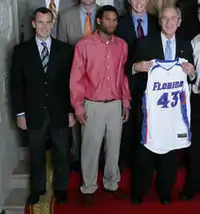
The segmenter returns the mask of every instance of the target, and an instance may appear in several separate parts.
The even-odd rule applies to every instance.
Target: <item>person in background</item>
[[[157,19],[152,15],[148,14],[147,10],[148,0],[125,0],[126,5],[128,12],[121,17],[120,17],[118,26],[116,31],[116,35],[123,39],[127,42],[128,46],[128,58],[125,71],[128,76],[129,84],[131,92],[132,99],[131,104],[131,109],[129,121],[123,125],[122,140],[121,150],[120,155],[120,165],[122,168],[126,165],[130,165],[135,157],[133,154],[137,153],[137,148],[139,145],[139,132],[138,121],[140,120],[138,117],[139,105],[138,96],[135,92],[136,85],[135,78],[132,74],[132,63],[133,55],[135,51],[135,47],[139,39],[145,36],[152,35],[156,34],[159,30],[158,23]]]
[[[197,80],[194,86],[193,84],[191,88],[192,89],[191,94],[191,120],[192,140],[192,144],[191,146],[186,152],[187,157],[189,162],[186,175],[186,182],[184,187],[181,193],[180,194],[180,199],[186,201],[192,200],[196,194],[200,192],[200,172],[199,168],[200,164],[200,158],[199,154],[200,150],[200,143],[199,145],[200,137],[199,133],[200,127],[200,111],[199,113],[200,105],[200,34],[199,34],[192,40],[193,52],[194,60],[194,64],[196,68],[197,74]],[[200,20],[200,5],[197,11],[199,22]]]
[[[44,7],[35,10],[33,14],[32,26],[35,30],[35,36],[30,40],[22,44],[17,45],[14,50],[11,74],[11,89],[13,102],[16,115],[17,126],[21,129],[28,131],[30,152],[30,194],[27,200],[27,204],[34,204],[38,203],[40,196],[46,193],[46,164],[45,157],[46,137],[50,136],[52,143],[52,157],[54,170],[53,177],[53,187],[56,203],[61,204],[67,202],[67,188],[69,180],[69,155],[68,124],[69,126],[68,114],[73,111],[70,102],[69,80],[70,72],[70,67],[73,56],[73,50],[71,46],[60,41],[54,39],[50,36],[54,18],[53,13],[48,9]]]
[[[124,67],[126,62],[128,50],[127,45],[125,41],[113,35],[118,23],[118,14],[116,8],[109,5],[107,5],[100,8],[97,13],[97,31],[91,35],[78,42],[75,48],[75,53],[72,67],[70,80],[71,102],[75,110],[76,116],[82,127],[81,169],[82,168],[83,183],[80,189],[83,195],[83,205],[92,205],[94,201],[94,194],[98,188],[97,184],[98,166],[99,155],[102,142],[105,135],[105,164],[103,180],[104,190],[115,195],[117,198],[123,198],[127,195],[119,188],[118,183],[120,180],[120,174],[118,164],[121,136],[122,123],[128,120],[130,107],[129,102],[131,100],[127,78],[124,72]]]
[[[79,5],[68,10],[64,10],[61,14],[60,16],[58,30],[58,39],[64,42],[68,43],[72,45],[76,45],[77,42],[81,39],[91,34],[95,29],[95,21],[96,11],[100,8],[96,4],[95,0],[81,0]]]

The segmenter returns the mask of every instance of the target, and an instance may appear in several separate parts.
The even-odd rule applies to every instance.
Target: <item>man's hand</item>
[[[73,127],[76,123],[76,120],[74,114],[70,113],[69,114],[69,127]]]
[[[196,75],[196,72],[194,67],[191,63],[187,62],[183,62],[182,65],[183,71],[188,75],[192,76],[192,77]]]
[[[130,112],[129,108],[124,108],[123,111],[123,116],[122,114],[123,119],[122,122],[124,123],[128,121],[129,117],[129,112]]]
[[[84,124],[87,120],[88,117],[86,113],[81,113],[83,114],[76,114],[76,117],[78,121],[82,124]]]
[[[17,125],[20,129],[25,130],[27,130],[26,119],[24,115],[20,116],[17,116]]]
[[[153,64],[153,62],[151,61],[140,61],[142,62],[134,63],[133,67],[134,65],[134,70],[137,72],[148,72],[151,68]]]

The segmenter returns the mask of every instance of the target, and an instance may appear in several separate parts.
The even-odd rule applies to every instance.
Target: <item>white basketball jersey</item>
[[[146,90],[143,97],[142,104],[143,117],[142,132],[142,144],[147,148],[153,152],[159,154],[164,154],[172,150],[189,147],[191,143],[190,120],[190,96],[186,73],[182,70],[181,63],[187,60],[178,58],[172,61],[154,60],[153,65],[151,69],[148,74],[148,78],[147,83]]]

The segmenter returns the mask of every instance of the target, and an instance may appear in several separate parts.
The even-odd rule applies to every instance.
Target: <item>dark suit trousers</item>
[[[177,164],[177,151],[172,151],[168,153],[162,155],[153,153],[142,145],[139,148],[134,169],[132,173],[132,197],[136,197],[145,195],[149,190],[152,184],[152,182],[153,176],[155,171],[156,173],[156,180],[155,184],[156,190],[160,197],[161,196],[162,196],[169,193],[170,194],[172,190],[174,184],[176,180]]]
[[[191,121],[192,139],[192,143],[190,147],[186,150],[186,154],[188,157],[188,169],[186,178],[186,182],[185,191],[193,193],[198,191],[199,193],[200,189],[200,95],[197,95],[192,93],[191,98]]]
[[[30,141],[30,173],[31,177],[30,182],[31,191],[32,193],[45,190],[46,188],[46,161],[45,157],[46,149],[46,142],[47,136],[50,136],[52,141],[51,149],[52,153],[52,161],[54,170],[53,177],[53,186],[54,190],[66,190],[68,184],[69,176],[69,152],[70,146],[68,136],[68,127],[62,127],[58,129],[51,126],[50,118],[48,113],[46,113],[46,117],[43,125],[41,129],[36,130],[30,129],[28,130]]]

